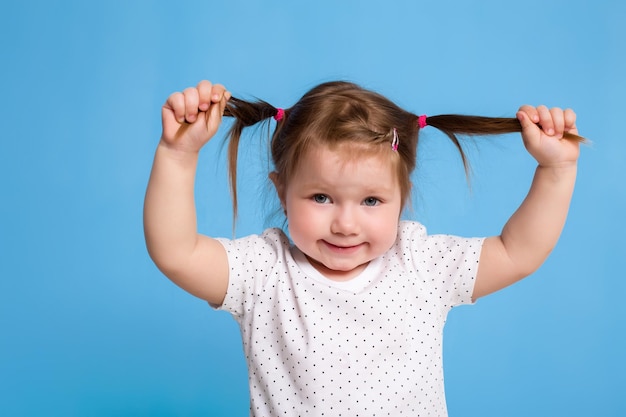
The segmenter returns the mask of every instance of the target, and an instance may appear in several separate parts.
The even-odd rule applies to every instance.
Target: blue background
[[[509,117],[524,103],[575,108],[581,133],[594,141],[582,150],[577,188],[566,227],[559,245],[541,270],[521,283],[451,313],[446,330],[445,363],[449,411],[452,416],[626,416],[625,315],[626,202],[624,121],[626,88],[626,3],[619,1],[370,1],[98,1],[54,1],[9,2],[0,10],[1,91],[0,208],[0,414],[8,416],[230,416],[247,414],[247,376],[235,320],[181,291],[160,274],[146,254],[142,229],[142,203],[153,155],[160,133],[160,107],[169,94],[206,78],[223,83],[238,96],[261,98],[286,108],[311,86],[332,79],[349,79],[381,92],[415,113],[435,114],[452,112]],[[516,135],[477,140],[467,146],[474,172],[469,188],[454,148],[434,128],[423,131],[412,214],[435,232],[472,236],[496,234],[526,194],[535,165]],[[199,226],[205,234],[231,236],[231,211],[220,139],[203,149],[197,184]],[[242,154],[241,209],[238,236],[260,231],[266,224],[266,203],[272,199],[262,145],[252,145]]]

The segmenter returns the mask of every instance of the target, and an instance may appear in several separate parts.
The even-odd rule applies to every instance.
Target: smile
[[[322,240],[325,246],[333,252],[340,254],[350,254],[355,252],[359,250],[364,244],[365,243],[361,243],[356,245],[346,246],[342,246],[336,245],[324,240]]]

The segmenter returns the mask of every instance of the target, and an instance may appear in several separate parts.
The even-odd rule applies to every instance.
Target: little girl
[[[230,311],[240,325],[249,372],[251,416],[399,416],[446,416],[442,364],[442,332],[448,311],[454,306],[468,303],[512,284],[538,269],[556,243],[565,221],[574,186],[579,148],[574,111],[555,108],[521,106],[515,119],[447,115],[427,117],[409,113],[382,96],[347,82],[329,82],[313,88],[291,108],[281,109],[264,102],[248,102],[234,98],[224,87],[205,81],[170,96],[162,109],[163,133],[156,153],[145,201],[145,233],[148,250],[156,265],[176,284],[215,307]],[[529,194],[498,235],[482,239],[428,234],[420,223],[400,220],[401,212],[410,197],[410,176],[415,166],[419,131],[429,125],[446,133],[464,156],[456,135],[496,134],[521,131],[524,144],[538,164]],[[269,174],[287,219],[289,238],[279,228],[236,240],[210,238],[197,233],[193,190],[199,150],[216,132],[224,115],[234,118],[229,147],[231,184],[236,216],[236,172],[237,150],[242,129],[274,117],[277,123],[270,143],[274,171]]]

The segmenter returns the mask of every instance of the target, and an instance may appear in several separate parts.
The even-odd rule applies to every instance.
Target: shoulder
[[[236,317],[243,317],[249,306],[253,305],[257,296],[261,293],[267,283],[284,274],[291,256],[289,240],[283,231],[279,229],[272,228],[260,233],[234,239],[219,238],[218,240],[224,247],[227,254],[229,271],[229,279],[228,288],[221,309],[231,312]]]
[[[457,256],[463,254],[468,250],[476,255],[480,250],[484,239],[482,237],[476,238],[468,238],[459,236],[444,234],[428,234],[426,227],[419,222],[411,221],[401,221],[399,225],[398,237],[395,245],[405,253],[419,254],[421,256],[427,255],[431,257],[435,254],[440,255],[444,253],[449,253]]]
[[[226,251],[231,271],[234,271],[254,265],[259,269],[265,270],[278,263],[282,263],[286,258],[290,257],[291,247],[289,239],[281,229],[275,228],[265,229],[261,234],[254,234],[233,239],[221,238],[217,239],[223,246]]]
[[[285,233],[280,228],[268,228],[260,234],[254,234],[236,238],[235,239],[219,238],[216,239],[225,247],[228,252],[229,249],[238,250],[245,250],[255,248],[270,250],[273,249],[282,249],[289,248],[290,245],[289,240]]]
[[[422,224],[418,222],[414,221],[409,221],[405,220],[399,222],[398,229],[398,236],[397,241],[398,243],[425,240],[428,236],[426,227]]]

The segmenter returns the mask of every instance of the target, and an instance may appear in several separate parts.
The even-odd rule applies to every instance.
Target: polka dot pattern
[[[249,372],[251,415],[256,416],[446,416],[442,363],[442,333],[448,311],[455,305],[470,303],[482,242],[482,238],[468,239],[445,235],[428,236],[424,227],[417,222],[401,222],[397,242],[386,255],[371,262],[359,276],[347,282],[334,282],[320,275],[296,248],[291,247],[286,236],[279,229],[270,229],[262,234],[231,241],[221,240],[228,254],[231,273],[227,296],[221,308],[232,313],[240,325]]]

